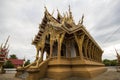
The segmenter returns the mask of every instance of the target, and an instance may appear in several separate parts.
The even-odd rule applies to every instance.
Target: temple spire
[[[10,37],[9,35],[8,37],[3,48],[6,48],[6,46]]]
[[[46,17],[47,13],[48,15],[48,11],[46,7],[46,6],[44,6],[45,12],[44,11]]]
[[[81,19],[80,19],[78,24],[83,24],[84,16],[84,14],[83,14]]]
[[[81,24],[83,24],[84,16],[84,15],[83,13],[81,20]]]
[[[44,7],[45,9],[44,15],[46,19],[51,20],[49,19],[54,16],[51,15],[54,13],[54,9],[52,14],[49,13],[46,7],[47,6]]]
[[[63,18],[62,17],[58,9],[57,10],[58,14],[57,13],[57,18],[59,21]]]
[[[47,10],[46,6],[44,6],[45,12],[47,12]]]
[[[69,6],[69,18],[72,19],[73,19],[71,9],[70,4]]]

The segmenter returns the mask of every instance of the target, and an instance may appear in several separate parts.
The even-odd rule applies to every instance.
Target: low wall
[[[16,73],[16,68],[4,68],[6,74],[7,73]]]

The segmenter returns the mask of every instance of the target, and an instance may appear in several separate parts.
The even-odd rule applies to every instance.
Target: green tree
[[[117,64],[117,60],[112,60],[104,59],[103,62],[105,65],[106,66],[116,66]]]
[[[107,59],[104,59],[103,62],[105,65],[106,66],[110,66],[111,65],[111,61]]]
[[[27,60],[24,65],[26,66],[30,64],[30,60]]]
[[[111,60],[111,66],[116,66],[117,64],[117,60]]]
[[[2,66],[5,68],[14,68],[14,65],[10,62],[12,61],[7,60],[9,61],[5,62],[6,63]]]
[[[16,55],[14,54],[13,54],[9,56],[11,57],[9,58],[14,59],[18,59]]]

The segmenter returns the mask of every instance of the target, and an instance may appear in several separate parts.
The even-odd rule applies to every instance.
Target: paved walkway
[[[7,74],[0,74],[0,80],[21,80],[23,79],[13,77],[16,75],[13,73],[9,73]]]
[[[92,79],[86,79],[76,78],[72,78],[68,80],[120,80],[120,72],[116,72],[116,71],[115,67],[110,67],[107,69],[109,70],[104,73]],[[16,74],[12,73],[7,73],[9,74],[0,74],[0,80],[23,80],[25,79],[15,78],[14,75]],[[49,79],[39,79],[42,80],[51,80]]]

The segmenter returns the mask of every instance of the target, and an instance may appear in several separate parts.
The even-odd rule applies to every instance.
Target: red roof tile
[[[11,64],[15,64],[16,65],[17,64],[22,65],[24,60],[20,59],[7,59],[13,63]]]

